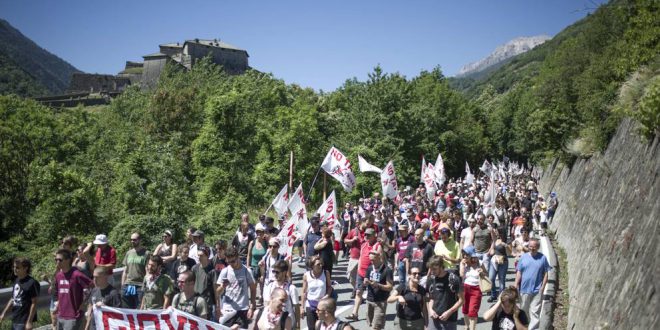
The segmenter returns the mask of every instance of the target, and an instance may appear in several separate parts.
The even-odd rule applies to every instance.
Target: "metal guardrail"
[[[37,309],[44,309],[49,308],[51,296],[48,292],[49,284],[43,280],[40,284],[40,294],[38,298]],[[3,308],[12,297],[13,287],[9,287],[0,289],[0,305]],[[115,287],[120,287],[116,284],[121,284],[121,277],[124,269],[124,267],[113,269],[113,278]]]

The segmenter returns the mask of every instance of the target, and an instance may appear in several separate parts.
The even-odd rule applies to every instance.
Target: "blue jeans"
[[[494,259],[491,259],[489,270],[489,278],[492,284],[491,297],[495,299],[498,297],[498,292],[501,292],[505,287],[506,279],[506,275],[508,267],[508,260],[505,256],[504,263],[497,265],[494,263]],[[499,277],[499,285],[496,285],[496,276]],[[499,286],[499,291],[497,290]]]
[[[401,283],[405,285],[407,283],[406,281],[407,277],[405,263],[402,259],[401,261],[399,261],[397,269],[399,279],[399,283]]]

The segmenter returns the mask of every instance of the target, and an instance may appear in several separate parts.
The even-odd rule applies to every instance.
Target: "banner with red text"
[[[355,178],[350,161],[339,150],[334,147],[332,147],[326,156],[321,166],[321,168],[334,178],[340,182],[345,190],[349,192],[356,186]]]
[[[317,212],[320,216],[320,222],[326,221],[328,224],[328,228],[332,230],[337,240],[341,239],[340,234],[340,225],[337,220],[337,206],[335,194],[335,191],[333,190],[330,195],[318,209]]]
[[[387,197],[392,200],[395,200],[398,195],[398,184],[394,168],[392,160],[386,166],[381,174],[381,182],[383,194],[386,198]]]
[[[128,329],[149,330],[177,330],[181,329],[200,330],[229,330],[230,328],[172,308],[161,310],[140,310],[117,308],[113,308],[105,306],[94,307],[94,317],[96,326],[96,330],[124,330]]]

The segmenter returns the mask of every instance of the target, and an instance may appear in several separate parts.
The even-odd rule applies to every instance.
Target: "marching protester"
[[[260,262],[268,250],[268,235],[265,234],[265,227],[261,223],[257,223],[255,227],[255,239],[250,242],[248,246],[247,263],[245,264],[252,273],[254,279],[258,287],[258,295],[260,296],[263,289],[263,281],[260,266]],[[263,298],[261,296],[261,300],[257,299],[259,305]]]
[[[88,290],[92,284],[92,280],[86,276],[76,268],[72,266],[72,252],[68,249],[61,249],[56,252],[55,262],[60,265],[60,270],[55,277],[55,287],[58,294],[57,301],[58,303],[56,309],[58,330],[76,330],[81,329],[84,325],[84,312],[82,308],[84,301],[84,291]]]
[[[284,260],[278,260],[271,268],[271,272],[275,278],[264,287],[264,305],[268,304],[271,298],[273,291],[277,288],[284,290],[288,295],[281,318],[280,324],[284,327],[287,323],[288,318],[291,322],[291,327],[296,329],[296,325],[299,324],[299,317],[296,316],[296,312],[299,304],[298,299],[298,294],[296,286],[291,283],[288,279],[288,275],[291,271],[288,263]],[[319,307],[317,305],[317,312]]]
[[[476,326],[478,314],[481,304],[482,294],[479,284],[480,278],[487,275],[485,268],[480,262],[479,256],[473,246],[470,246],[463,250],[464,257],[460,265],[460,275],[463,279],[464,297],[464,302],[462,311],[465,317],[465,323],[468,329],[472,330],[476,329]]]
[[[142,283],[143,297],[140,309],[165,309],[170,305],[171,299],[174,292],[172,279],[168,275],[161,273],[162,269],[162,260],[160,256],[152,255],[149,259],[147,266],[147,273]]]
[[[276,237],[272,237],[268,242],[268,251],[259,262],[259,266],[262,272],[264,280],[264,288],[269,284],[270,283],[276,280],[275,272],[273,271],[273,267],[278,261],[282,261],[288,264],[288,262],[286,259],[286,255],[281,254],[279,251],[280,245],[280,240]],[[284,275],[288,278],[292,278],[291,270],[288,266],[288,272]],[[268,298],[264,296],[264,302]],[[264,290],[264,294],[265,295],[265,288]]]
[[[538,329],[540,325],[540,319],[541,305],[543,293],[548,280],[548,273],[551,269],[547,259],[542,253],[538,252],[539,246],[539,240],[533,237],[529,243],[529,252],[521,256],[516,267],[516,276],[515,283],[520,293],[521,301],[521,308],[529,317],[529,329]]]
[[[317,320],[317,312],[318,304],[322,298],[329,297],[332,291],[332,288],[330,278],[330,273],[323,269],[323,260],[318,256],[312,256],[308,262],[308,271],[303,274],[303,279],[301,305],[301,316],[306,319],[308,329],[314,328]]]
[[[281,329],[290,330],[292,327],[290,318],[284,318],[284,325],[281,324],[283,318],[282,317],[285,312],[284,309],[286,302],[289,298],[287,292],[280,288],[275,288],[272,292],[271,297],[268,303],[264,303],[264,310],[257,322],[257,328],[261,330],[270,330]]]
[[[38,282],[30,276],[32,265],[30,260],[22,257],[14,258],[13,265],[13,271],[16,278],[13,288],[12,297],[7,303],[0,316],[0,325],[6,317],[11,307],[11,312],[12,330],[29,330],[33,329],[33,323],[37,318],[36,307],[37,301],[40,291],[40,286]]]
[[[369,254],[371,264],[367,270],[367,277],[364,279],[363,284],[367,291],[367,321],[373,330],[380,330],[384,328],[388,297],[393,287],[393,274],[391,269],[383,259],[383,253],[373,249]]]
[[[195,280],[194,283],[194,292],[199,296],[204,299],[206,305],[209,311],[206,315],[210,320],[213,315],[212,311],[215,307],[215,295],[214,286],[216,278],[215,275],[215,269],[209,258],[210,252],[210,248],[207,246],[203,246],[198,249],[198,257],[200,262],[198,264],[194,265],[191,271]]]
[[[109,283],[109,275],[106,268],[101,266],[94,268],[94,287],[91,291],[90,296],[90,302],[87,314],[87,321],[84,330],[96,329],[93,313],[93,308],[102,306],[115,307],[121,307],[121,296],[118,290]]]
[[[316,330],[355,330],[350,324],[343,322],[335,317],[336,307],[336,303],[335,299],[331,298],[323,298],[319,303],[317,308],[318,320],[314,328]]]
[[[347,267],[347,277],[353,289],[351,295],[351,299],[355,299],[357,273],[359,264],[360,252],[361,247],[365,240],[365,235],[366,223],[357,221],[360,222],[352,229],[349,232],[344,240],[344,242],[349,251],[349,259]]]
[[[174,297],[172,301],[172,307],[176,309],[180,310],[199,317],[205,319],[209,318],[211,314],[207,301],[195,291],[195,287],[197,280],[194,272],[190,271],[182,272],[177,279],[177,285],[179,288],[179,292]]]
[[[254,237],[249,231],[249,222],[242,221],[239,226],[239,229],[236,233],[232,241],[232,245],[237,251],[239,255],[240,261],[242,264],[246,264],[248,255],[249,248]]]
[[[167,274],[173,279],[177,279],[181,273],[191,270],[196,263],[193,259],[189,258],[189,248],[186,244],[182,244],[178,246],[178,252],[179,258],[173,262],[170,272]],[[179,286],[175,287],[175,292],[178,292],[178,287]]]
[[[408,246],[405,259],[406,265],[406,273],[409,274],[411,268],[415,267],[419,268],[423,275],[421,282],[423,287],[425,282],[428,271],[427,265],[430,258],[434,255],[433,246],[424,239],[424,229],[419,228],[415,231],[414,238],[414,242]]]
[[[491,294],[488,300],[489,303],[497,300],[498,289],[499,287],[500,292],[505,288],[506,274],[508,267],[508,257],[510,249],[510,245],[507,245],[501,237],[501,231],[497,230],[497,224],[494,222],[496,239],[491,254],[492,254],[489,271],[488,269],[489,279],[492,285]],[[497,277],[500,282],[495,282]]]
[[[163,261],[163,270],[166,274],[170,274],[172,269],[172,265],[177,258],[177,244],[173,242],[173,236],[171,230],[165,230],[162,236],[162,242],[158,245],[154,251],[154,255],[157,255],[161,257]]]
[[[139,306],[143,296],[143,283],[146,273],[146,266],[151,254],[148,250],[141,245],[141,237],[139,233],[132,233],[130,239],[132,247],[126,254],[123,261],[124,269],[122,273],[121,287],[122,293],[122,306],[126,308],[137,309]]]
[[[237,326],[242,329],[247,329],[256,309],[256,283],[250,271],[241,263],[237,249],[233,247],[228,247],[225,253],[226,260],[229,266],[223,269],[217,279],[216,299],[218,300],[216,306],[216,312],[219,319],[219,323],[228,327]]]
[[[367,270],[371,264],[370,252],[374,251],[378,253],[382,253],[382,249],[376,237],[376,233],[374,229],[369,227],[365,229],[365,240],[360,249],[360,253],[356,283],[356,290],[355,301],[353,309],[353,313],[346,317],[347,319],[356,321],[358,317],[359,308],[362,302],[362,295],[364,291],[363,283],[367,275]]]
[[[440,240],[437,241],[435,245],[434,250],[435,255],[442,256],[445,263],[444,267],[447,270],[457,270],[461,259],[461,250],[458,243],[454,239],[450,229],[444,227],[439,230],[440,234]]]
[[[116,285],[112,276],[117,260],[116,249],[112,246],[109,243],[106,235],[102,234],[98,234],[92,244],[96,245],[96,249],[94,261],[96,267],[102,267],[106,269],[108,273],[110,283],[114,286]]]
[[[407,284],[407,275],[406,262],[405,260],[408,247],[413,241],[413,236],[410,234],[407,222],[398,226],[398,236],[395,242],[395,249],[397,254],[396,261],[396,267],[399,283]]]
[[[427,292],[425,288],[420,285],[421,272],[419,268],[412,267],[410,273],[407,283],[401,281],[398,286],[392,290],[387,302],[390,303],[397,303],[396,308],[396,315],[398,319],[398,328],[402,330],[419,330],[424,327],[427,313],[426,303],[427,299]]]
[[[527,330],[529,322],[526,312],[520,309],[517,304],[518,298],[518,290],[514,287],[510,287],[503,290],[497,301],[489,310],[484,313],[483,317],[485,321],[492,321],[492,330]]]
[[[428,312],[427,330],[437,330],[456,329],[458,314],[458,309],[464,304],[464,292],[462,287],[460,278],[453,272],[449,272],[444,269],[444,262],[440,256],[434,256],[428,261],[428,266],[431,271],[426,286],[429,296],[429,300],[426,305]]]
[[[319,255],[323,261],[323,269],[331,275],[336,257],[334,253],[334,242],[332,230],[328,228],[323,229],[321,239],[316,242],[314,246],[315,253]]]

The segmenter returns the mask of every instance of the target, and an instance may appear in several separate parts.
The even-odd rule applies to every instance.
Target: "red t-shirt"
[[[360,255],[360,248],[362,244],[364,241],[364,232],[356,228],[356,229],[350,231],[346,237],[348,239],[352,239],[358,236],[358,240],[350,244],[350,246],[349,255],[351,259],[359,259]]]
[[[80,309],[81,305],[83,302],[83,290],[91,286],[92,280],[74,267],[66,273],[59,271],[55,277],[55,283],[58,295],[58,317],[60,318],[69,320],[78,319],[83,313]]]
[[[104,249],[98,248],[95,255],[95,261],[96,265],[107,264],[112,264],[113,266],[109,268],[108,273],[111,275],[113,271],[114,265],[116,265],[116,250],[112,246],[108,246],[108,247]]]
[[[366,272],[372,261],[369,259],[369,254],[372,250],[380,247],[380,243],[376,242],[371,246],[367,240],[362,245],[360,249],[359,263],[358,270],[358,274],[362,277],[366,277]]]

